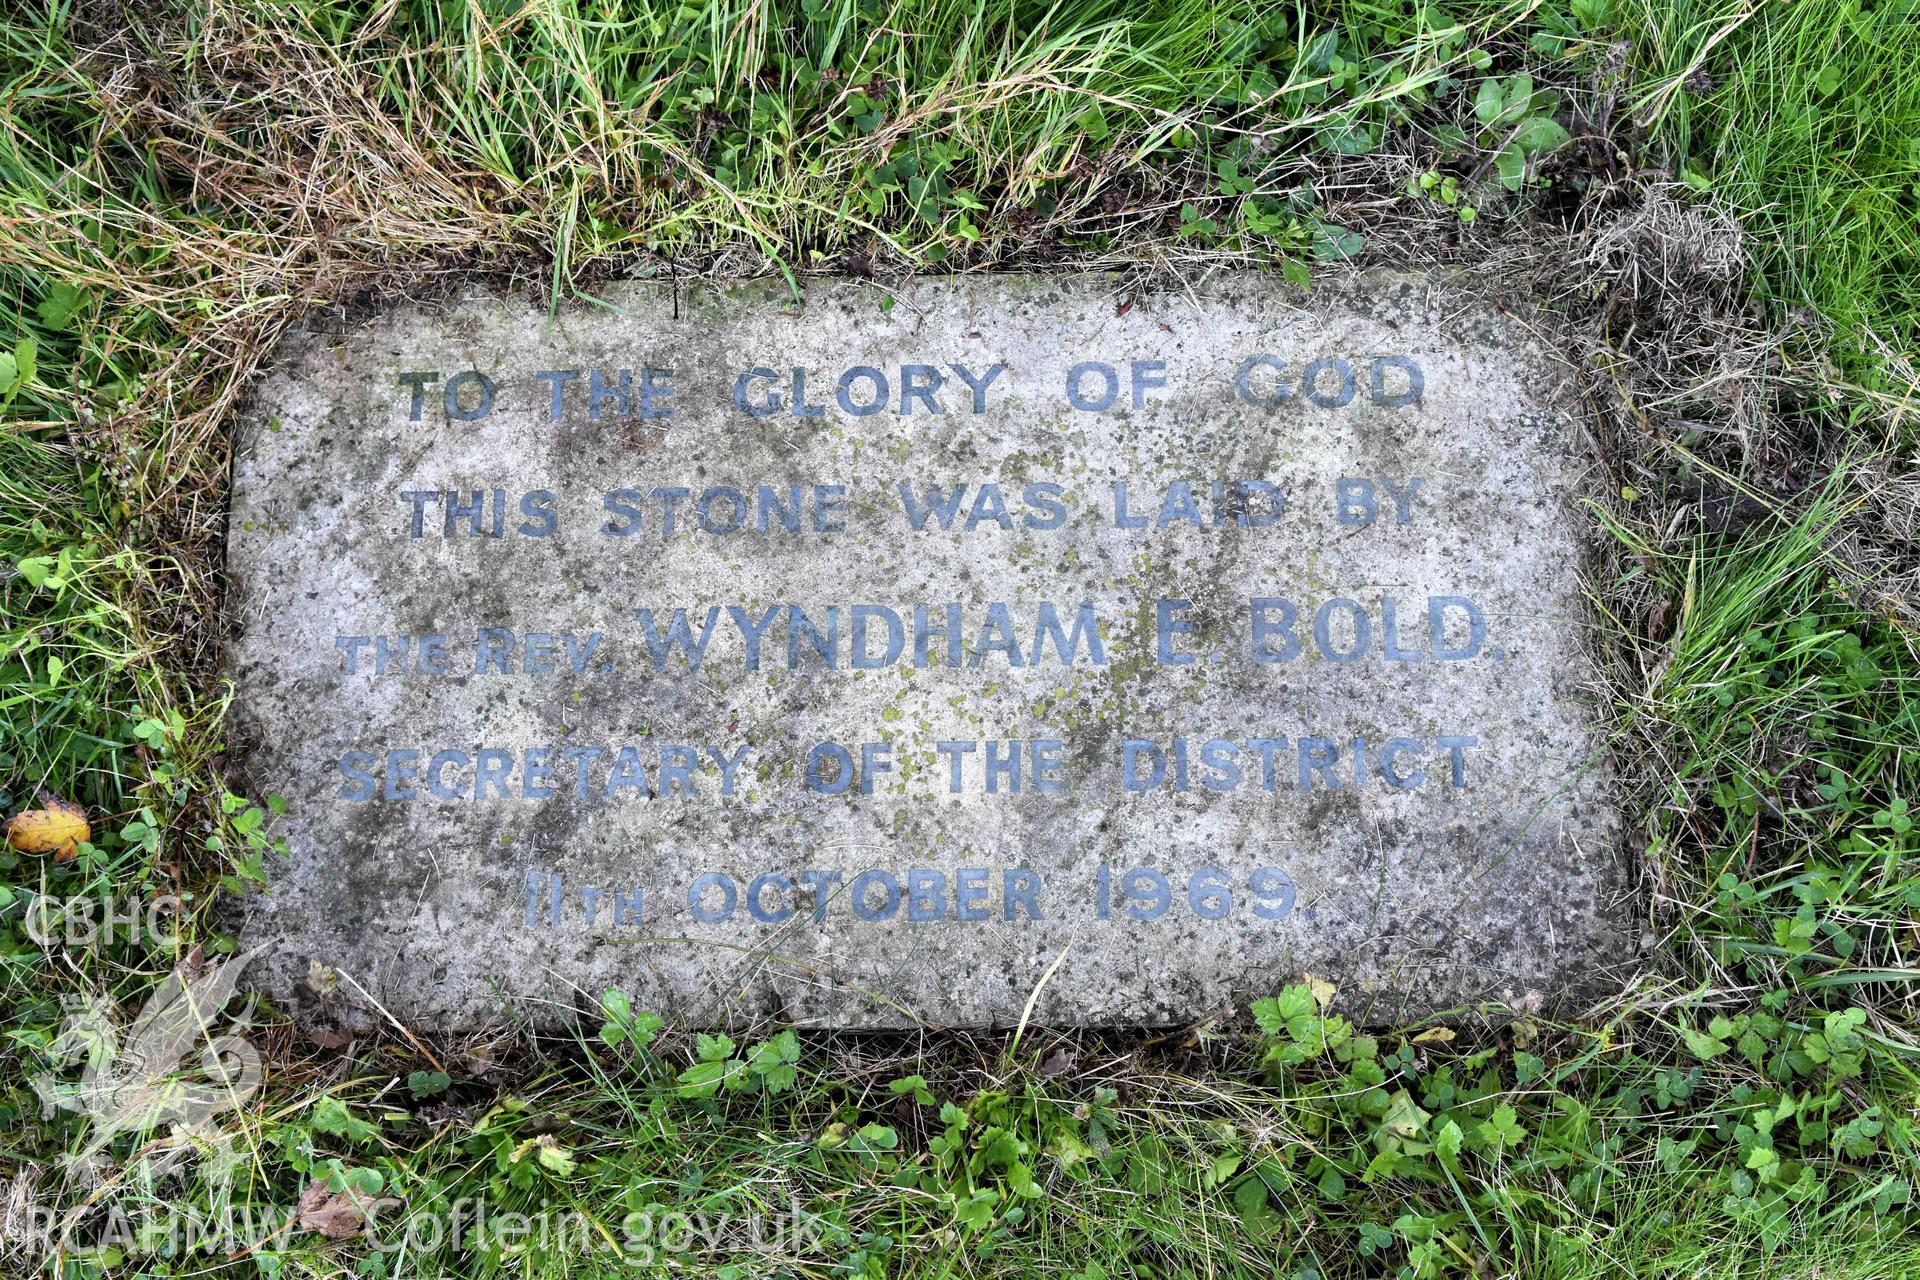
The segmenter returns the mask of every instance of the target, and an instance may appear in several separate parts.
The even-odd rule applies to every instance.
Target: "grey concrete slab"
[[[1587,686],[1582,437],[1564,375],[1525,323],[1460,280],[1376,274],[1298,291],[1269,276],[1226,275],[1178,292],[1136,298],[1111,277],[920,280],[893,296],[865,282],[809,282],[802,308],[776,283],[724,291],[619,285],[605,308],[493,296],[391,309],[336,333],[290,339],[239,427],[229,542],[234,741],[243,779],[286,798],[290,850],[246,910],[257,983],[296,1005],[317,989],[431,1029],[475,1024],[513,1003],[543,1022],[607,987],[700,1021],[763,1013],[826,1026],[1011,1024],[1030,1000],[1046,1023],[1151,1024],[1199,1018],[1311,972],[1336,984],[1344,1008],[1374,1023],[1488,999],[1558,1002],[1597,989],[1630,953],[1620,824]]]

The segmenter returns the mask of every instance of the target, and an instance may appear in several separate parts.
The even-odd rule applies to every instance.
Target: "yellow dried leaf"
[[[1323,1011],[1329,1007],[1336,993],[1336,988],[1333,983],[1308,973],[1304,978],[1319,1009]]]
[[[1431,1028],[1413,1037],[1413,1042],[1421,1044],[1434,1043],[1449,1043],[1454,1040],[1456,1034],[1453,1029],[1444,1026]]]
[[[15,849],[28,853],[53,853],[57,861],[67,861],[77,856],[79,843],[90,839],[90,827],[83,808],[62,799],[43,789],[38,793],[42,808],[25,810],[15,815],[8,825],[8,841]]]

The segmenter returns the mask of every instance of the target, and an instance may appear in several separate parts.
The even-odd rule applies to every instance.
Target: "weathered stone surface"
[[[1036,989],[1039,1021],[1137,1025],[1195,1018],[1309,972],[1335,981],[1347,1009],[1376,1023],[1483,999],[1552,1000],[1598,985],[1625,952],[1619,832],[1584,684],[1580,435],[1556,369],[1524,325],[1457,282],[1377,275],[1300,291],[1244,275],[1140,299],[1109,278],[972,278],[914,283],[896,302],[865,283],[810,283],[804,311],[776,284],[711,293],[637,285],[615,290],[616,311],[495,297],[393,310],[338,334],[293,339],[241,424],[229,545],[236,744],[247,784],[286,796],[291,850],[245,923],[261,985],[296,1003],[346,973],[333,998],[432,1027],[477,1022],[518,1001],[538,1020],[609,986],[700,1021],[764,1011],[819,1025],[1010,1024]],[[948,529],[924,504],[965,484]],[[687,656],[712,624],[698,671]]]

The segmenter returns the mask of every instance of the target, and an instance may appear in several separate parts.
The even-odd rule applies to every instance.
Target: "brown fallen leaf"
[[[357,1037],[350,1031],[328,1028],[317,1028],[308,1031],[307,1038],[315,1046],[324,1050],[336,1050],[351,1044]]]
[[[359,1235],[368,1221],[384,1208],[397,1205],[399,1201],[389,1198],[367,1200],[351,1190],[336,1193],[323,1179],[310,1182],[302,1192],[297,1203],[298,1222],[303,1228],[314,1231],[331,1240],[345,1240]]]
[[[83,808],[42,788],[37,792],[41,808],[20,811],[10,821],[7,828],[8,842],[18,851],[30,853],[52,853],[56,862],[68,862],[78,856],[78,844],[90,839],[90,826]]]

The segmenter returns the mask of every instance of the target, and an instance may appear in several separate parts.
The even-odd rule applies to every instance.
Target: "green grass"
[[[284,1219],[310,1182],[399,1201],[346,1243],[272,1223],[193,1256],[40,1254],[0,1238],[6,1274],[953,1276],[1885,1276],[1920,1273],[1914,1218],[1920,838],[1910,496],[1920,64],[1916,5],[1659,0],[1496,4],[851,0],[678,6],[557,0],[174,0],[123,24],[103,5],[27,3],[0,21],[0,357],[0,575],[0,791],[10,812],[44,786],[87,806],[94,837],[74,860],[0,852],[0,962],[5,965],[0,1161],[24,1204],[140,1216],[238,1206]],[[130,1015],[191,946],[223,951],[212,899],[258,881],[273,844],[268,802],[225,785],[216,613],[228,410],[276,335],[308,309],[504,276],[569,300],[614,273],[739,275],[1116,266],[1166,278],[1227,263],[1312,278],[1348,258],[1450,260],[1529,274],[1566,317],[1608,450],[1612,499],[1594,508],[1605,551],[1592,583],[1648,880],[1646,973],[1628,993],[1569,1026],[1490,1009],[1445,1028],[1351,1029],[1303,986],[1276,993],[1257,1021],[1145,1037],[1030,1031],[1025,1038],[789,1036],[767,1027],[742,1044],[662,1028],[609,1000],[605,1035],[574,1042],[315,1044],[266,1019],[269,1090],[227,1120],[241,1163],[143,1179],[131,1135],[92,1201],[52,1166],[89,1140],[82,1116],[42,1113],[33,1088],[75,993],[106,993]],[[636,1266],[577,1243],[516,1246],[477,1237],[383,1250],[445,1205],[476,1196],[500,1213],[577,1211],[594,1241],[623,1240],[629,1213],[703,1215],[688,1246]],[[41,947],[26,928],[32,898],[102,893],[189,896],[182,940]],[[1689,276],[1687,248],[1603,267],[1583,256],[1615,217],[1735,214],[1747,265],[1733,282]],[[748,1219],[777,1212],[806,1239],[755,1245]],[[1542,123],[1502,158],[1515,119]]]
[[[1759,5],[1712,0],[1708,3],[1641,4],[1656,78],[1636,98],[1635,107],[1669,134],[1693,181],[1723,197],[1740,213],[1751,238],[1757,268],[1755,296],[1785,318],[1832,335],[1831,354],[1848,376],[1889,395],[1911,396],[1920,381],[1920,357],[1913,340],[1920,308],[1920,188],[1914,177],[1920,170],[1920,87],[1909,72],[1920,55],[1920,8],[1905,0],[1857,4]]]

